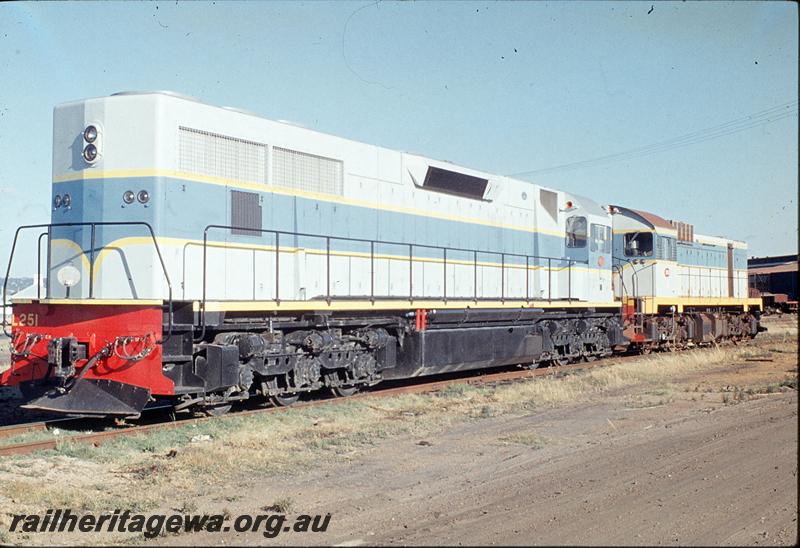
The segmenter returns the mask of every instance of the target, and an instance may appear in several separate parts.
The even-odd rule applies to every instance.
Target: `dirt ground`
[[[227,505],[232,513],[253,511],[279,493],[291,497],[298,511],[332,515],[330,530],[325,535],[288,533],[275,539],[279,544],[460,545],[562,544],[635,545],[708,545],[795,544],[797,535],[797,394],[779,394],[734,406],[705,409],[700,405],[673,405],[637,411],[617,406],[602,405],[563,410],[511,420],[500,419],[458,427],[422,445],[412,438],[388,443],[346,467],[320,469],[290,481],[257,482],[225,491],[242,497],[237,503]],[[160,544],[264,544],[258,533],[230,536],[206,533],[158,540]],[[533,431],[548,439],[546,447],[538,449],[501,440],[518,431]]]
[[[425,434],[394,435],[350,447],[332,459],[317,459],[288,473],[265,473],[239,468],[223,482],[206,475],[145,513],[223,513],[228,515],[285,513],[291,519],[300,514],[332,514],[326,533],[285,533],[266,539],[261,532],[185,533],[151,539],[100,535],[7,537],[7,541],[40,544],[125,543],[171,545],[557,545],[794,545],[797,540],[797,468],[798,426],[796,325],[770,324],[785,335],[762,336],[735,355],[736,359],[700,367],[681,367],[695,353],[664,355],[670,359],[599,369],[580,377],[581,396],[523,413],[459,417]],[[31,473],[36,474],[35,465],[68,464],[81,478],[91,469],[99,482],[105,472],[122,479],[119,462],[106,471],[101,461],[30,458]],[[605,375],[615,379],[629,366],[641,374],[662,362],[668,369],[654,380],[621,383],[592,393],[593,383]],[[19,508],[27,496],[23,487],[5,501]],[[557,391],[570,379],[541,381]],[[163,447],[150,457],[154,467],[165,459]],[[181,448],[175,461],[200,449],[195,443],[195,450]],[[323,428],[324,418],[317,418],[305,428]]]

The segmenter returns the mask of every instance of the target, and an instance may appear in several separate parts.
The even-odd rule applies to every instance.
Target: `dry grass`
[[[8,523],[8,513],[40,511],[47,508],[68,506],[78,510],[126,509],[149,510],[180,505],[204,512],[192,502],[215,490],[196,478],[214,478],[214,484],[255,476],[290,475],[327,463],[346,462],[386,438],[402,436],[424,437],[446,428],[451,424],[507,414],[525,414],[537,409],[589,401],[625,388],[641,387],[637,397],[660,397],[662,402],[678,388],[674,380],[721,365],[744,360],[749,353],[796,352],[796,342],[772,336],[752,346],[715,348],[672,354],[657,354],[629,360],[606,367],[544,377],[494,388],[457,385],[437,394],[399,396],[369,401],[353,401],[279,413],[240,417],[234,416],[156,432],[150,435],[124,437],[99,447],[62,443],[58,450],[27,457],[10,458],[0,465],[0,528]],[[534,433],[518,432],[498,441],[539,448],[547,442]],[[292,500],[277,499],[272,505],[290,509]],[[635,399],[631,405],[654,404]]]
[[[559,379],[545,379],[513,385],[504,390],[497,391],[495,395],[497,412],[512,411],[539,406],[559,405],[568,402],[577,402],[586,401],[597,395],[619,390],[634,385],[642,385],[644,394],[659,396],[669,395],[676,389],[671,383],[675,378],[709,369],[711,367],[740,360],[750,349],[746,347],[720,347],[669,354],[655,354],[625,361],[615,365],[564,376]]]

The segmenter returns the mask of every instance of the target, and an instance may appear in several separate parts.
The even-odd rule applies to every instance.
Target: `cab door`
[[[611,300],[611,277],[610,273],[612,257],[612,231],[610,226],[599,223],[590,223],[588,254],[589,299],[602,301]]]
[[[589,262],[588,229],[588,218],[584,215],[577,214],[567,217],[565,229],[566,236],[565,249],[565,260],[563,265],[553,265],[554,270],[558,270],[558,277],[560,289],[559,294],[562,298],[579,299],[585,300],[587,296],[587,271],[586,267]]]

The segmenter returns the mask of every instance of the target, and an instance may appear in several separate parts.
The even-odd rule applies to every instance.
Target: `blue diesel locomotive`
[[[261,396],[280,406],[292,403],[301,393],[329,389],[342,396],[382,380],[513,364],[528,366],[598,358],[618,351],[670,349],[756,335],[761,301],[747,298],[746,243],[693,234],[692,226],[620,206],[600,205],[589,198],[416,155],[384,149],[165,92],[123,93],[56,106],[54,116],[52,219],[47,225],[19,227],[38,235],[46,285],[37,295],[13,300],[12,367],[0,376],[0,385],[19,385],[30,398],[27,407],[65,413],[136,416],[148,406],[170,404],[179,410],[225,411],[234,401]]]

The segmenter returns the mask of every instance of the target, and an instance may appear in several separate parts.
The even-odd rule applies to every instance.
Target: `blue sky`
[[[616,203],[695,223],[696,232],[748,240],[751,255],[792,253],[797,249],[797,160],[798,6],[787,2],[624,2],[292,2],[201,2],[115,3],[0,3],[0,232],[0,260],[5,266],[15,225],[49,221],[53,106],[61,102],[129,90],[170,89],[219,105],[233,106],[350,138],[504,174],[539,170],[628,151],[729,122],[772,108],[790,116],[734,133],[719,131],[710,139],[648,155],[623,155],[615,161],[530,174],[529,180],[590,196],[601,203]]]

